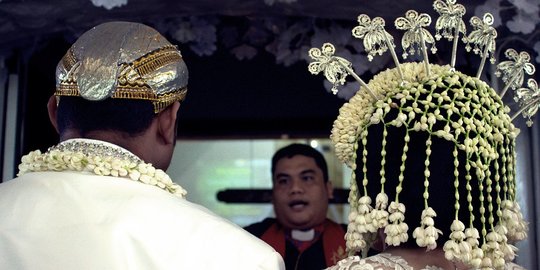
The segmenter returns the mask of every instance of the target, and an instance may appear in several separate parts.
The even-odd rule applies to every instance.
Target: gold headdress
[[[187,94],[188,71],[179,50],[153,29],[143,24],[127,22],[110,22],[96,26],[82,35],[72,46],[58,64],[56,72],[57,82],[55,96],[78,96],[95,101],[111,98],[148,100],[153,103],[156,114],[174,102],[183,100]]]
[[[371,18],[363,13],[358,18],[359,25],[352,30],[353,37],[362,39],[369,60],[389,50],[397,67],[378,73],[368,84],[355,74],[349,61],[334,55],[335,47],[327,42],[321,48],[312,48],[308,53],[314,61],[308,65],[309,71],[314,74],[322,72],[333,85],[333,93],[337,92],[337,86],[344,84],[347,76],[352,75],[361,85],[360,90],[342,107],[333,127],[331,136],[338,158],[354,170],[351,181],[349,226],[346,237],[348,250],[352,254],[367,250],[377,231],[384,228],[386,244],[397,246],[408,241],[410,234],[418,246],[435,249],[442,228],[437,227],[437,212],[431,206],[438,198],[429,198],[437,179],[433,179],[430,164],[436,162],[441,152],[435,152],[435,144],[448,144],[450,150],[443,153],[450,158],[450,188],[454,211],[443,248],[447,259],[463,262],[474,268],[499,269],[515,257],[516,248],[510,244],[526,237],[527,227],[516,200],[515,155],[515,141],[519,131],[511,121],[520,114],[528,119],[527,124],[532,125],[531,118],[540,106],[540,93],[535,79],[527,80],[527,87],[522,87],[526,74],[532,75],[535,70],[526,51],[519,53],[512,49],[505,51],[509,60],[499,63],[496,74],[502,77],[505,86],[499,93],[479,78],[488,57],[494,63],[496,30],[492,26],[493,16],[487,13],[483,18],[473,17],[470,21],[472,29],[468,35],[463,18],[466,9],[454,0],[434,0],[434,8],[440,15],[435,24],[435,37],[426,29],[431,23],[431,16],[411,10],[395,21],[396,28],[405,31],[401,41],[404,59],[410,54],[421,53],[424,62],[400,63],[394,48],[394,39],[385,29],[385,22],[381,17]],[[481,62],[475,77],[467,75],[455,70],[456,54],[461,34],[466,45],[465,49],[479,55]],[[435,41],[443,38],[453,42],[450,65],[442,66],[428,62],[428,49],[436,53]],[[510,108],[502,103],[502,98],[508,89],[515,90],[515,99],[523,108],[510,117]],[[411,234],[405,218],[406,207],[410,209],[416,207],[422,208],[418,224]],[[422,157],[420,173],[408,180],[408,158],[410,154]],[[420,189],[416,205],[405,205],[399,200],[404,189]],[[389,199],[389,176],[396,183],[394,197]],[[391,149],[398,160],[391,166],[386,162],[394,157],[386,156]],[[390,146],[390,136],[399,135],[400,144]],[[422,144],[412,146],[412,137],[422,137]],[[376,191],[368,187],[377,180],[381,180]],[[372,145],[380,146],[376,154],[368,151]],[[375,127],[380,131],[379,136],[369,136]],[[368,171],[375,162],[376,172]],[[379,156],[380,160],[373,160],[373,155]]]

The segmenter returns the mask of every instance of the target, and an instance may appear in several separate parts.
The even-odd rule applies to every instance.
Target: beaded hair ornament
[[[430,162],[438,158],[432,155],[432,140],[444,140],[452,145],[454,196],[454,216],[443,249],[448,260],[463,262],[473,268],[498,269],[515,258],[516,248],[511,244],[526,237],[528,229],[516,199],[516,164],[515,141],[520,131],[511,122],[520,115],[527,119],[527,126],[533,125],[531,118],[540,107],[540,92],[536,81],[530,77],[524,87],[525,74],[532,75],[535,70],[528,53],[509,49],[504,53],[509,60],[498,63],[496,75],[501,77],[505,87],[498,92],[480,78],[487,58],[494,64],[496,30],[493,26],[493,16],[488,13],[481,18],[475,16],[470,19],[471,29],[469,34],[464,20],[465,7],[454,0],[435,0],[433,6],[440,15],[435,24],[435,37],[426,29],[431,23],[430,15],[411,10],[395,21],[396,28],[405,31],[402,40],[403,58],[418,53],[424,58],[422,62],[399,63],[393,38],[385,29],[385,22],[381,17],[371,18],[363,13],[358,18],[359,25],[352,29],[353,36],[362,40],[369,60],[389,50],[397,67],[380,72],[367,84],[353,71],[351,62],[335,55],[335,48],[330,42],[308,51],[313,60],[307,69],[314,74],[322,72],[333,85],[334,95],[338,91],[337,86],[344,84],[348,74],[360,83],[360,89],[341,109],[334,123],[331,136],[337,157],[353,170],[349,199],[351,209],[346,240],[349,254],[366,253],[379,229],[384,230],[386,245],[398,246],[408,241],[411,234],[418,246],[431,250],[437,248],[437,240],[442,233],[437,226],[437,214],[430,204],[430,187],[437,181],[431,177]],[[410,137],[417,134],[425,135],[425,156],[423,174],[416,179],[405,179]],[[423,207],[419,224],[410,234],[405,218],[406,206],[398,200],[404,188],[419,188],[424,190],[417,203],[406,207]],[[465,49],[481,57],[480,65],[475,76],[466,75],[455,69],[457,46],[460,39],[466,44]],[[401,130],[403,134],[400,165],[395,168],[385,167],[388,129]],[[435,40],[446,39],[453,43],[450,65],[431,64],[428,60],[428,45],[432,53],[436,53]],[[382,144],[379,179],[368,179],[368,144]],[[385,184],[387,171],[398,170],[394,198],[389,198]],[[510,116],[510,108],[502,103],[502,98],[510,89],[522,109]],[[368,127],[379,126],[382,130],[382,142],[372,140],[368,135]],[[368,182],[379,181],[381,187],[377,194],[368,194]],[[459,194],[458,187],[467,189],[467,194]],[[469,220],[462,222],[461,216],[467,216]]]
[[[184,100],[187,93],[188,71],[179,50],[156,31],[150,27],[139,23],[123,22],[108,22],[97,26],[83,34],[67,52],[57,66],[56,74],[57,82],[55,96],[79,96],[88,100],[97,101],[109,98],[148,100],[154,104],[154,112],[158,113],[174,102]]]

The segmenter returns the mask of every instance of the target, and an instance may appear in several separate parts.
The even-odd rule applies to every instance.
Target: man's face
[[[328,201],[332,194],[332,186],[330,182],[325,183],[322,171],[317,165],[313,158],[301,155],[296,155],[290,158],[286,157],[281,159],[276,163],[275,170],[273,174],[273,203],[276,216],[279,222],[285,227],[291,229],[310,229],[322,223],[326,217],[328,206]]]

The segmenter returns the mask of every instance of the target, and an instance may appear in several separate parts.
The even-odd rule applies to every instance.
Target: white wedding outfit
[[[393,255],[386,253],[381,253],[376,255],[362,259],[357,256],[351,256],[340,261],[335,265],[326,269],[327,270],[415,270],[406,260],[399,256]],[[525,270],[521,266],[511,263],[507,263],[504,269],[507,270]],[[418,270],[455,270],[453,269],[446,269],[435,266],[428,265]]]
[[[231,269],[240,270],[269,269],[284,269],[283,261],[278,253],[265,243],[234,224],[214,214],[203,207],[177,197],[157,187],[123,178],[108,176],[99,176],[89,172],[64,171],[60,172],[29,172],[13,180],[0,184],[0,269],[22,270],[27,269],[53,270],[72,269],[105,269],[109,270],[122,269]]]

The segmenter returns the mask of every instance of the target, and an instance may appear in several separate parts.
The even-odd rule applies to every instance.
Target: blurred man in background
[[[278,150],[272,158],[272,200],[276,218],[268,218],[244,228],[269,244],[283,256],[287,269],[322,269],[334,264],[342,258],[346,257],[344,236],[346,231],[346,226],[338,224],[327,218],[327,213],[329,201],[333,196],[333,186],[329,180],[327,164],[322,154],[317,150],[307,145],[301,144],[292,144]]]

